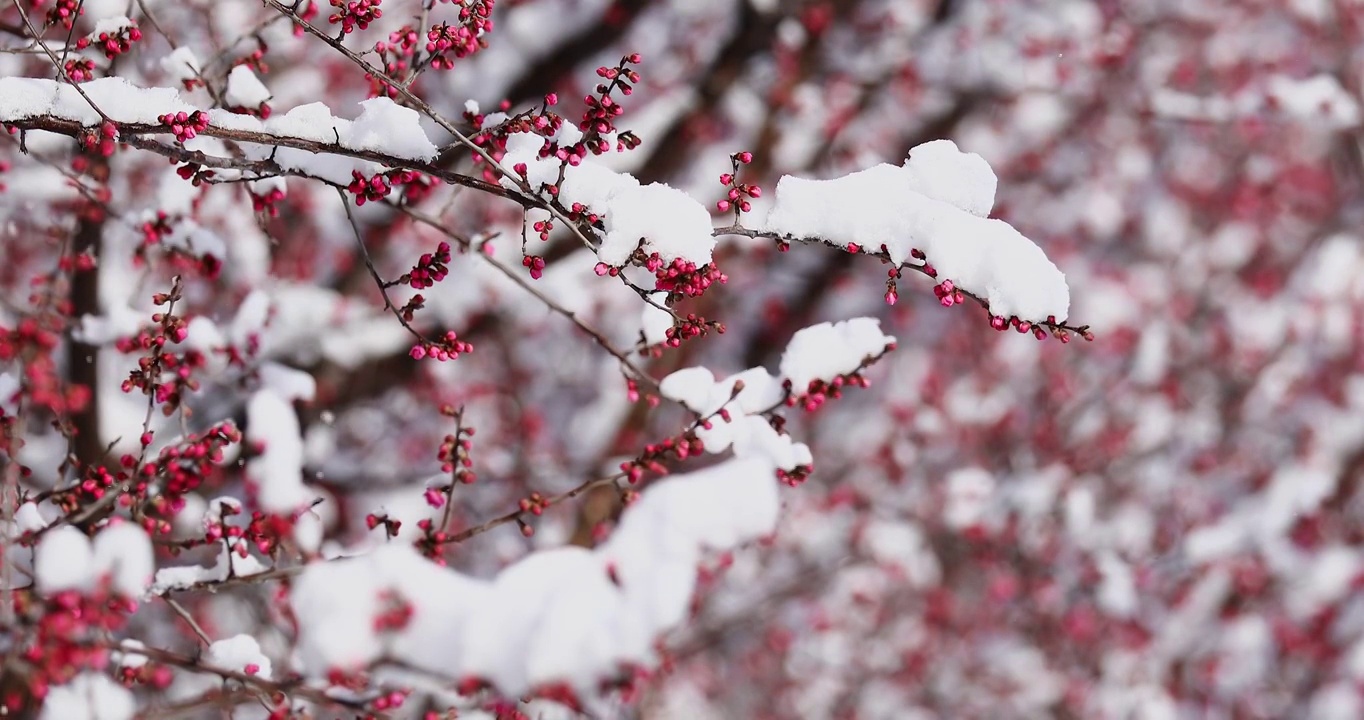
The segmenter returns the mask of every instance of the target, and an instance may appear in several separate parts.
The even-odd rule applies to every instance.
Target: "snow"
[[[1331,127],[1344,128],[1357,126],[1360,121],[1360,108],[1355,99],[1344,89],[1336,78],[1328,74],[1319,74],[1309,78],[1295,79],[1280,75],[1272,76],[1268,83],[1267,96],[1277,103],[1284,112],[1300,120],[1325,120]]]
[[[112,592],[128,598],[141,598],[155,568],[150,539],[141,528],[127,522],[103,528],[96,536],[93,545],[84,533],[70,526],[59,527],[45,534],[38,543],[34,567],[38,586],[46,596],[66,590],[91,591],[101,579],[108,578]]]
[[[316,393],[316,379],[310,374],[304,371],[277,363],[266,361],[258,370],[262,386],[286,401],[313,401]]]
[[[820,239],[846,249],[851,242],[872,253],[883,246],[895,264],[913,263],[910,250],[919,249],[937,270],[939,280],[952,280],[955,285],[986,300],[992,314],[1040,322],[1051,316],[1064,321],[1069,311],[1069,291],[1063,274],[1034,243],[1003,221],[985,218],[992,204],[997,178],[979,155],[962,153],[950,141],[937,141],[916,147],[901,166],[882,164],[832,180],[810,180],[785,175],[777,184],[774,204],[762,229],[795,238]]]
[[[912,584],[919,589],[937,585],[941,577],[941,566],[921,528],[912,522],[889,520],[874,520],[862,531],[861,542],[867,553],[878,562],[895,567],[906,574]]]
[[[14,520],[17,531],[21,534],[36,531],[47,525],[36,502],[29,501],[21,504],[15,512]]]
[[[244,64],[234,67],[227,77],[227,83],[224,98],[229,106],[244,108],[257,108],[271,98],[271,93],[258,78],[250,67]]]
[[[297,416],[290,402],[273,390],[266,388],[253,393],[247,407],[247,425],[245,437],[248,443],[261,445],[259,454],[248,461],[246,471],[248,478],[255,483],[257,505],[267,513],[286,515],[291,514],[315,498],[302,482],[303,456],[303,444]]]
[[[17,399],[21,386],[18,380],[8,373],[0,373],[0,414],[14,414],[17,410]]]
[[[568,547],[535,552],[503,570],[489,583],[429,562],[407,543],[388,543],[367,555],[313,563],[295,580],[290,601],[300,625],[296,656],[304,672],[321,675],[335,668],[360,668],[380,657],[390,657],[447,678],[485,678],[510,697],[550,683],[566,683],[585,697],[595,695],[600,681],[613,676],[624,662],[652,662],[654,639],[686,618],[702,549],[726,550],[774,532],[781,503],[773,464],[759,455],[728,460],[705,470],[674,476],[652,485],[624,514],[613,536],[597,550]],[[396,603],[408,606],[413,614],[402,627],[376,628],[374,619]]]
[[[249,635],[241,634],[234,637],[216,641],[209,646],[207,654],[208,664],[217,668],[245,672],[267,681],[272,677],[272,665],[270,659],[263,654],[257,640]],[[247,670],[248,666],[255,666],[253,670]]]
[[[87,672],[76,676],[67,684],[53,687],[45,700],[40,720],[130,720],[136,711],[132,693],[105,675]]]
[[[680,257],[699,265],[709,264],[716,241],[712,236],[710,215],[707,209],[684,192],[661,183],[652,184],[626,190],[613,197],[603,210],[605,214],[605,232],[597,254],[601,261],[616,267],[624,266],[643,238],[643,250],[647,255],[656,251],[666,264]]]
[[[342,145],[353,149],[374,151],[405,159],[434,160],[437,154],[437,148],[426,135],[420,124],[420,116],[415,110],[398,105],[385,96],[361,101],[362,112],[351,125],[348,133],[342,136]]]
[[[111,343],[118,339],[136,335],[143,325],[148,316],[126,305],[110,307],[104,316],[84,315],[79,320],[79,325],[75,331],[75,335],[80,341],[93,345],[103,345]]]
[[[109,576],[111,590],[125,597],[134,598],[141,597],[152,579],[155,568],[152,544],[145,531],[140,527],[130,522],[125,522],[105,528],[95,536],[93,547],[93,566],[98,577]]]
[[[188,46],[180,46],[160,60],[160,66],[168,74],[181,82],[196,78],[201,66],[197,58]]]
[[[986,218],[993,206],[998,183],[997,178],[987,162],[978,154],[961,152],[952,140],[936,140],[921,144],[912,149],[903,166],[903,174],[907,176],[911,189],[927,197],[947,203],[973,215]]]
[[[126,29],[136,27],[136,23],[127,17],[119,15],[103,18],[98,21],[87,37],[93,40],[98,38],[102,34],[106,33],[111,37],[116,35]]]
[[[579,202],[603,217],[604,233],[597,255],[600,261],[615,267],[625,266],[633,252],[641,246],[646,255],[656,252],[666,264],[680,257],[699,266],[710,262],[716,242],[708,209],[685,192],[662,183],[641,184],[631,175],[614,171],[592,159],[585,159],[577,166],[566,165],[555,157],[541,158],[539,154],[548,140],[532,133],[514,133],[508,137],[505,154],[500,163],[510,173],[524,163],[526,181],[535,190],[558,181],[562,167],[563,181],[560,185],[559,199],[566,206]],[[512,189],[519,188],[515,178],[504,177],[501,184]],[[564,137],[564,143],[572,143],[572,137]]]
[[[895,342],[895,338],[882,333],[877,319],[863,317],[832,323],[823,323],[800,330],[791,339],[781,359],[780,370],[782,377],[791,382],[792,391],[801,395],[816,379],[829,383],[836,377],[853,373],[869,358],[879,354]]]
[[[168,567],[157,570],[153,582],[147,591],[147,595],[161,595],[171,591],[188,589],[200,583],[221,582],[231,577],[246,577],[264,572],[266,568],[252,556],[242,557],[224,547],[218,556],[213,566],[205,567],[196,565]]]
[[[45,595],[51,595],[62,591],[87,587],[94,577],[94,563],[92,549],[85,535],[73,527],[64,526],[46,533],[37,544],[34,568],[38,587]]]
[[[943,520],[951,527],[961,529],[981,523],[985,518],[990,508],[995,489],[995,481],[990,473],[980,468],[966,468],[952,472],[947,479],[947,501]]]
[[[0,122],[11,122],[44,115],[49,115],[90,125],[98,124],[102,119],[81,94],[72,86],[52,80],[10,77],[0,78]],[[109,117],[117,122],[156,124],[158,116],[169,112],[190,111],[196,109],[181,100],[177,90],[169,88],[140,88],[119,77],[94,79],[79,86],[95,105]]]
[[[675,371],[660,382],[660,395],[678,401],[710,424],[697,430],[697,437],[704,443],[707,453],[720,453],[732,448],[738,457],[762,457],[779,469],[790,471],[813,463],[808,447],[776,432],[761,414],[780,406],[784,397],[780,383],[762,368],[753,368],[716,383],[709,369],[694,367]],[[742,387],[736,394],[735,387]]]

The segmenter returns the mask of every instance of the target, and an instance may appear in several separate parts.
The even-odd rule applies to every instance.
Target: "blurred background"
[[[992,330],[979,307],[940,308],[926,279],[902,281],[898,305],[885,305],[883,266],[830,249],[726,238],[715,256],[730,282],[680,309],[724,322],[728,330],[643,361],[655,377],[696,364],[722,375],[776,363],[793,332],[812,323],[872,314],[900,346],[869,373],[873,384],[811,414],[789,412],[791,433],[812,446],[816,471],[801,487],[783,488],[784,514],[776,539],[714,562],[690,625],[667,640],[671,659],[628,716],[652,720],[694,718],[1298,718],[1348,720],[1364,711],[1364,275],[1359,96],[1364,87],[1364,3],[1356,0],[531,0],[501,1],[487,48],[419,81],[419,93],[454,118],[474,99],[485,110],[529,107],[555,91],[572,120],[599,67],[639,51],[643,79],[618,123],[644,142],[610,161],[645,182],[665,181],[713,204],[733,151],[755,154],[742,178],[770,190],[782,174],[827,178],[904,157],[915,144],[946,137],[987,159],[1001,179],[995,211],[1039,244],[1069,278],[1073,323],[1091,325],[1096,341],[1064,344]],[[434,511],[421,498],[450,422],[437,413],[445,401],[466,406],[479,482],[457,491],[456,522],[467,527],[508,511],[530,491],[553,493],[614,471],[623,459],[684,426],[680,412],[630,403],[617,364],[586,335],[483,265],[458,257],[418,318],[424,327],[457,330],[477,351],[453,364],[414,363],[379,302],[332,189],[291,180],[278,218],[254,216],[240,187],[205,188],[192,200],[202,231],[223,240],[223,274],[187,283],[193,310],[229,325],[248,292],[265,288],[276,307],[256,357],[303,369],[318,380],[318,399],[301,407],[311,478],[328,492],[328,538],[354,543],[377,508],[412,525]],[[195,48],[210,74],[247,62],[261,74],[276,113],[320,99],[345,116],[372,88],[323,44],[296,36],[257,3],[146,2],[175,42]],[[57,170],[5,148],[8,215],[0,273],[12,299],[22,299],[31,269],[50,262],[31,239],[70,220],[49,214],[67,190]],[[529,540],[509,524],[450,549],[449,565],[485,576],[535,547],[594,542],[619,510],[618,493],[609,489],[544,513]],[[531,248],[548,262],[541,288],[626,347],[639,340],[638,298],[592,274],[595,258],[565,234]],[[521,211],[504,200],[441,188],[423,206],[458,233],[490,240],[497,257],[519,264]],[[81,418],[105,444],[137,438],[142,403],[117,391],[130,360],[103,342],[98,349],[96,404]],[[111,222],[103,228],[100,309],[109,318],[140,308],[165,277],[120,284],[103,278],[132,270],[139,225]],[[441,238],[371,205],[358,217],[376,263],[396,277]],[[271,623],[267,594],[248,588],[186,601],[221,632],[256,632],[268,651],[288,641]],[[113,157],[112,204],[147,213],[172,203],[165,160],[126,151]],[[191,401],[202,424],[242,414],[244,377],[228,372]],[[172,84],[166,36],[150,35],[117,72],[139,84]],[[357,48],[409,23],[416,8],[392,0]],[[44,74],[32,56],[2,55],[3,74]],[[127,6],[87,0],[85,23]],[[34,437],[31,459],[64,441]],[[39,155],[65,146],[30,137]]]

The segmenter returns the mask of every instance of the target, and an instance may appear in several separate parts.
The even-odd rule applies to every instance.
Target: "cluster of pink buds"
[[[158,293],[153,296],[154,305],[167,306],[167,311],[154,313],[151,320],[156,324],[149,330],[145,329],[134,337],[119,339],[117,348],[124,353],[145,352],[120,388],[126,393],[137,391],[152,396],[157,404],[161,404],[163,413],[168,416],[178,408],[187,391],[197,390],[199,386],[192,373],[207,362],[201,353],[195,350],[179,353],[170,351],[167,346],[183,342],[188,335],[186,318],[174,314],[174,304],[181,299],[179,281],[169,293]]]
[[[388,41],[380,41],[375,44],[374,50],[382,64],[384,73],[393,78],[401,78],[412,66],[412,60],[416,52],[419,35],[418,31],[408,24],[390,34]],[[365,76],[370,85],[370,95],[375,96],[387,96],[395,99],[399,94],[398,89],[370,73]]]
[[[640,82],[639,74],[627,66],[639,64],[643,59],[637,52],[622,58],[616,67],[601,66],[597,70],[597,74],[606,81],[597,85],[595,89],[597,94],[585,96],[586,109],[578,126],[593,141],[616,130],[613,121],[623,113],[623,109],[611,95],[616,90],[627,96],[632,94],[634,85]]]
[[[13,593],[13,611],[19,617],[36,618],[32,633],[27,635],[8,652],[25,666],[25,682],[7,688],[0,705],[0,715],[19,717],[37,717],[51,686],[64,684],[81,671],[87,669],[103,670],[110,664],[110,651],[101,640],[124,629],[130,614],[138,607],[136,601],[111,591],[110,583],[105,579],[94,589],[87,591],[65,590],[45,598],[33,593]]]
[[[242,441],[242,434],[233,421],[226,421],[197,434],[192,434],[181,443],[162,448],[156,460],[145,463],[139,470],[141,478],[158,478],[161,485],[160,492],[149,499],[150,507],[164,517],[173,517],[185,506],[184,496],[200,487],[205,481],[223,472],[218,464],[222,461],[225,447]],[[138,460],[131,454],[121,457],[121,464],[126,468],[132,468]],[[150,533],[154,530],[169,533],[170,525],[165,523],[163,528],[146,528]]]
[[[600,216],[593,212],[586,206],[580,203],[572,203],[568,217],[570,220],[579,221],[583,221],[593,225],[597,224],[600,220]]]
[[[462,411],[447,406],[442,409],[442,414],[456,418],[457,426],[455,433],[445,435],[437,455],[443,472],[451,475],[454,480],[462,484],[473,484],[477,478],[471,469],[472,463],[471,451],[472,447],[472,438],[475,434],[475,428],[464,426],[462,422]]]
[[[550,234],[553,229],[553,219],[545,219],[547,220],[537,221],[533,224],[533,228],[542,242],[549,240]]]
[[[182,111],[173,114],[169,113],[159,116],[158,119],[161,124],[169,127],[178,141],[182,143],[191,139],[208,127],[208,114],[197,110],[190,113]]]
[[[277,204],[285,198],[285,193],[283,189],[276,187],[273,187],[261,194],[248,190],[248,194],[251,200],[254,212],[267,214],[271,217],[278,217],[279,213]]]
[[[406,302],[400,310],[400,314],[404,321],[409,323],[413,322],[416,311],[425,307],[425,298],[421,293],[416,293]]]
[[[739,183],[737,179],[740,166],[751,163],[753,158],[752,153],[747,151],[743,151],[730,155],[732,168],[730,172],[725,173],[720,176],[720,183],[727,188],[727,197],[717,202],[717,209],[721,212],[726,212],[733,208],[737,217],[739,213],[751,211],[751,205],[748,199],[761,197],[761,188],[755,185]]]
[[[185,163],[176,168],[177,175],[190,182],[197,187],[207,180],[215,176],[213,171],[195,163]]]
[[[473,352],[473,344],[458,340],[457,335],[454,331],[447,331],[440,339],[434,342],[427,342],[413,346],[409,354],[413,359],[418,360],[429,357],[439,361],[449,361],[457,359],[463,353]]]
[[[82,83],[93,79],[95,66],[93,61],[87,58],[73,59],[66,60],[64,67],[65,76],[75,83]]]
[[[777,469],[776,474],[779,481],[788,486],[792,487],[796,487],[804,483],[813,471],[813,466],[807,465],[797,466],[797,467],[790,471],[781,469]]]
[[[641,264],[655,274],[657,290],[669,292],[670,297],[699,297],[714,283],[725,284],[729,278],[719,270],[712,262],[699,267],[694,263],[682,258],[676,258],[666,266],[656,252],[642,260]]]
[[[360,171],[352,171],[353,180],[346,190],[355,196],[356,206],[363,206],[366,202],[377,201],[381,200],[389,195],[392,189],[387,180],[384,173],[379,173],[367,179]]]
[[[83,133],[80,139],[80,144],[86,151],[97,153],[101,156],[106,157],[112,156],[116,147],[116,140],[119,135],[119,130],[113,122],[103,121],[97,130],[92,130]]]
[[[733,208],[738,212],[748,212],[752,209],[748,198],[756,199],[761,197],[762,192],[760,187],[756,185],[737,182],[737,171],[739,164],[746,164],[752,162],[752,154],[745,151],[731,156],[734,163],[734,171],[722,174],[720,178],[720,183],[727,188],[727,197],[717,202],[717,209],[721,212],[726,212]]]
[[[430,518],[423,518],[417,522],[418,529],[422,532],[422,536],[414,544],[420,552],[435,563],[442,566],[446,564],[443,554],[444,547],[453,541],[453,536],[449,533],[440,529],[436,521]]]
[[[76,18],[84,14],[83,0],[57,0],[55,6],[47,11],[46,18],[49,25],[60,23],[66,29],[71,30]],[[40,3],[34,2],[35,7]]]
[[[818,379],[811,381],[803,394],[797,394],[791,391],[786,400],[786,405],[794,407],[798,405],[808,412],[813,412],[821,407],[827,400],[840,398],[844,388],[848,386],[866,388],[870,386],[870,381],[858,371],[848,374],[834,377],[832,381],[828,382]]]
[[[330,0],[331,6],[337,10],[328,19],[330,24],[341,24],[341,38],[353,32],[357,27],[362,30],[368,29],[369,24],[381,18],[383,13],[379,7],[383,0],[356,0],[348,3],[344,0]]]
[[[1033,323],[1015,316],[1006,317],[1000,316],[990,316],[990,326],[998,331],[1005,331],[1012,327],[1016,331],[1021,334],[1032,333],[1037,340],[1045,340],[1049,333],[1064,343],[1068,343],[1070,339],[1070,331],[1059,326],[1054,315],[1048,317],[1045,323]],[[1093,336],[1086,326],[1077,331],[1084,339],[1092,341]]]
[[[134,24],[129,24],[113,32],[101,32],[96,36],[89,36],[78,39],[75,44],[78,50],[83,50],[94,44],[99,49],[103,51],[107,59],[112,60],[121,54],[129,51],[131,44],[142,39],[142,34],[139,28]]]
[[[373,619],[373,629],[379,633],[401,630],[408,625],[414,614],[414,608],[405,598],[390,590],[386,590],[380,593],[379,600],[380,609]],[[398,697],[400,706],[402,697],[401,693],[395,693]]]
[[[451,260],[451,247],[448,242],[440,241],[435,253],[426,253],[421,256],[418,263],[399,281],[406,281],[413,289],[419,290],[431,287],[445,278],[448,273],[448,264]]]
[[[366,515],[366,525],[368,529],[373,530],[382,525],[388,538],[392,538],[397,536],[400,531],[402,523],[400,520],[392,518],[385,514],[383,515],[373,513]]]
[[[726,328],[724,324],[717,321],[708,321],[704,318],[693,313],[689,313],[686,318],[679,320],[677,324],[667,330],[665,334],[666,338],[662,344],[673,349],[679,347],[683,341],[706,335],[711,329],[715,329],[718,333],[723,334]]]
[[[518,507],[521,512],[528,512],[533,515],[540,516],[543,512],[552,503],[538,492],[533,492],[527,497],[521,499],[518,503]]]
[[[963,303],[965,299],[963,292],[950,280],[945,280],[934,287],[934,293],[942,306],[947,307]]]
[[[112,472],[103,465],[87,467],[79,483],[53,496],[52,501],[65,513],[75,512],[82,505],[101,500],[108,491],[115,488],[130,476],[125,472]]]
[[[685,460],[690,457],[702,454],[705,450],[703,441],[690,434],[685,434],[676,438],[669,438],[657,443],[647,445],[642,453],[634,459],[621,463],[620,468],[630,484],[636,484],[642,479],[643,473],[647,470],[659,475],[666,475],[669,471],[661,462],[667,459]]]
[[[0,361],[11,360],[26,350],[34,351],[25,370],[26,380],[30,385],[27,394],[35,406],[44,408],[57,415],[78,412],[87,406],[91,398],[91,388],[86,384],[68,384],[63,378],[52,354],[60,339],[60,330],[50,319],[42,322],[32,317],[25,317],[12,331],[0,325]]]
[[[375,174],[368,178],[358,171],[352,171],[352,181],[347,187],[347,191],[354,195],[357,206],[361,206],[368,202],[377,202],[389,196],[395,187],[403,186],[406,190],[406,204],[414,204],[424,199],[432,192],[432,186],[425,176],[420,173],[408,170],[393,170]]]
[[[492,13],[495,0],[458,0],[461,7],[456,26],[445,23],[432,27],[427,34],[426,51],[430,57],[430,65],[436,69],[452,69],[455,59],[462,59],[488,46],[485,35],[493,30]]]
[[[527,268],[532,279],[539,279],[543,276],[543,272],[546,265],[543,257],[531,255],[523,256],[522,265]]]
[[[166,665],[150,662],[145,662],[138,664],[124,664],[118,668],[116,678],[127,687],[132,687],[136,685],[145,685],[150,689],[157,692],[163,692],[171,683],[174,678],[172,670]]]
[[[647,401],[650,407],[657,407],[660,401],[658,396],[650,394],[641,395],[638,381],[633,378],[626,377],[627,393],[627,398],[632,403],[639,402],[642,396]]]
[[[374,710],[380,712],[399,709],[403,706],[407,696],[403,691],[393,690],[376,698],[370,702],[370,707]]]

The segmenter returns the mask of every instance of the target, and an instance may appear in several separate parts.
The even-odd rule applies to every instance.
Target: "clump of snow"
[[[302,482],[303,456],[303,444],[298,418],[291,404],[272,389],[265,388],[254,393],[247,407],[247,419],[246,440],[261,447],[260,453],[248,461],[246,471],[248,477],[255,485],[257,505],[267,513],[289,515],[315,498]]]
[[[95,536],[93,547],[93,564],[97,577],[109,576],[112,591],[131,598],[141,597],[153,578],[155,563],[151,541],[145,531],[137,525],[130,522],[125,522],[105,528]]]
[[[181,82],[196,78],[201,70],[200,62],[188,46],[180,46],[160,60],[160,66],[169,75]]]
[[[883,164],[831,180],[810,180],[787,176],[778,181],[773,205],[763,229],[795,238],[818,238],[847,249],[850,243],[873,253],[884,246],[890,259],[897,264],[921,264],[911,258],[911,251],[918,248],[937,269],[938,276],[986,300],[993,315],[1041,321],[1053,315],[1059,322],[1068,316],[1069,292],[1064,276],[1039,247],[1005,222],[984,217],[991,207],[997,180],[985,162],[978,155],[961,153],[951,142],[939,141],[916,147],[901,166]]]
[[[680,257],[702,266],[710,261],[716,240],[712,236],[710,215],[706,208],[682,191],[661,183],[652,184],[624,191],[613,198],[604,209],[606,231],[598,251],[601,261],[617,267],[624,265],[643,239],[645,254],[657,252],[665,263]]]
[[[633,252],[641,247],[646,254],[657,252],[666,264],[680,257],[699,266],[710,262],[715,244],[709,212],[704,206],[684,192],[661,183],[643,186],[631,175],[614,171],[591,159],[585,159],[577,166],[564,166],[559,200],[565,204],[581,203],[602,217],[605,232],[597,253],[600,261],[615,267],[625,266]],[[559,181],[562,162],[553,157],[541,158],[539,153],[548,140],[534,133],[516,133],[509,136],[501,165],[511,173],[524,164],[526,181],[534,191]],[[514,177],[502,179],[503,186],[515,189],[518,185]],[[571,135],[561,139],[567,145],[575,141]]]
[[[229,73],[224,98],[228,105],[243,108],[257,108],[271,98],[271,93],[259,79],[250,67],[244,64],[237,66]]]
[[[28,118],[49,115],[90,125],[98,124],[103,118],[90,106],[91,102],[116,122],[156,124],[159,116],[169,112],[190,111],[196,109],[181,100],[177,91],[169,88],[139,88],[120,77],[99,78],[81,84],[80,89],[91,99],[87,101],[73,86],[52,80],[10,77],[0,78],[0,122],[13,122]]]
[[[272,665],[270,659],[263,654],[256,639],[248,635],[242,634],[230,638],[216,641],[209,646],[207,654],[208,663],[217,668],[242,672],[267,680],[272,677]]]
[[[986,217],[993,208],[998,179],[987,162],[979,154],[962,152],[952,140],[936,140],[921,144],[912,149],[903,166],[903,172],[909,179],[911,188],[924,196],[947,203],[979,217]]]
[[[882,333],[878,320],[871,318],[855,318],[835,323],[823,323],[802,329],[793,336],[782,357],[780,371],[782,377],[790,382],[793,393],[803,393],[815,379],[831,383],[836,377],[853,373],[869,358],[880,354],[895,342],[895,338]]]
[[[34,568],[39,589],[49,595],[66,590],[83,588],[91,581],[93,574],[93,555],[87,536],[69,525],[51,531],[44,535],[37,545]]]
[[[17,408],[17,398],[21,386],[18,380],[8,373],[0,373],[0,413],[7,414],[12,414],[16,412]]]
[[[125,522],[105,528],[96,535],[93,544],[85,534],[71,526],[55,528],[40,539],[36,551],[34,570],[38,587],[46,596],[67,590],[91,591],[106,577],[112,591],[128,598],[141,597],[151,579],[155,565],[151,543],[145,532],[138,526]]]
[[[200,583],[222,582],[232,577],[246,577],[264,572],[266,568],[254,557],[249,555],[243,557],[223,547],[213,566],[205,567],[196,565],[169,567],[158,569],[146,595],[160,595],[173,590],[182,590],[189,589]]]
[[[34,532],[46,526],[47,522],[43,517],[37,503],[30,501],[22,504],[17,508],[14,518],[15,528],[19,533]]]
[[[1300,120],[1325,120],[1331,127],[1344,128],[1357,126],[1360,122],[1360,108],[1356,100],[1345,90],[1334,76],[1327,74],[1320,74],[1304,79],[1295,79],[1280,75],[1273,76],[1268,83],[1267,97],[1286,113]]]
[[[401,106],[386,97],[378,97],[361,102],[362,112],[350,126],[349,133],[342,136],[342,146],[354,149],[375,151],[402,158],[429,161],[436,157],[437,149],[421,128],[419,114],[413,109]]]
[[[98,39],[100,35],[106,33],[112,37],[122,32],[123,30],[136,27],[136,23],[126,16],[119,15],[103,18],[97,21],[92,31],[86,36],[93,40]]]
[[[708,453],[720,453],[732,448],[738,457],[762,457],[780,469],[790,471],[813,463],[808,447],[776,432],[761,414],[781,405],[785,395],[778,381],[761,368],[754,368],[716,382],[709,370],[698,366],[677,371],[664,378],[660,385],[660,395],[681,403],[707,421],[709,425],[696,430]]]
[[[995,489],[995,481],[989,472],[978,468],[966,468],[953,472],[947,479],[947,496],[944,520],[951,527],[960,529],[981,523],[985,520],[990,508]]]
[[[283,114],[276,114],[264,122],[264,128],[266,132],[325,143],[335,143],[341,134],[349,132],[350,121],[335,117],[328,106],[320,102],[315,102],[295,107]]]
[[[290,401],[312,401],[316,393],[316,379],[308,372],[273,362],[264,362],[258,370],[263,387],[268,389],[281,398]]]
[[[941,578],[941,566],[923,532],[918,525],[908,521],[874,520],[862,532],[861,543],[865,550],[878,562],[895,567],[904,573],[915,587],[922,588],[931,587],[938,584]]]
[[[135,714],[135,703],[131,692],[104,675],[88,672],[76,676],[69,683],[51,688],[45,700],[40,720],[130,720]]]
[[[304,672],[320,676],[335,668],[358,668],[384,656],[448,678],[482,677],[513,698],[541,685],[566,683],[584,697],[594,696],[601,681],[618,673],[623,662],[653,662],[656,637],[684,620],[695,588],[701,549],[725,550],[774,532],[780,505],[775,469],[770,461],[757,456],[730,460],[701,471],[677,476],[658,482],[625,512],[613,537],[595,551],[573,547],[537,552],[506,568],[491,582],[471,578],[428,561],[409,545],[393,542],[367,555],[311,564],[292,586],[291,605],[299,621],[298,658]],[[375,618],[406,615],[405,622],[376,626]]]

